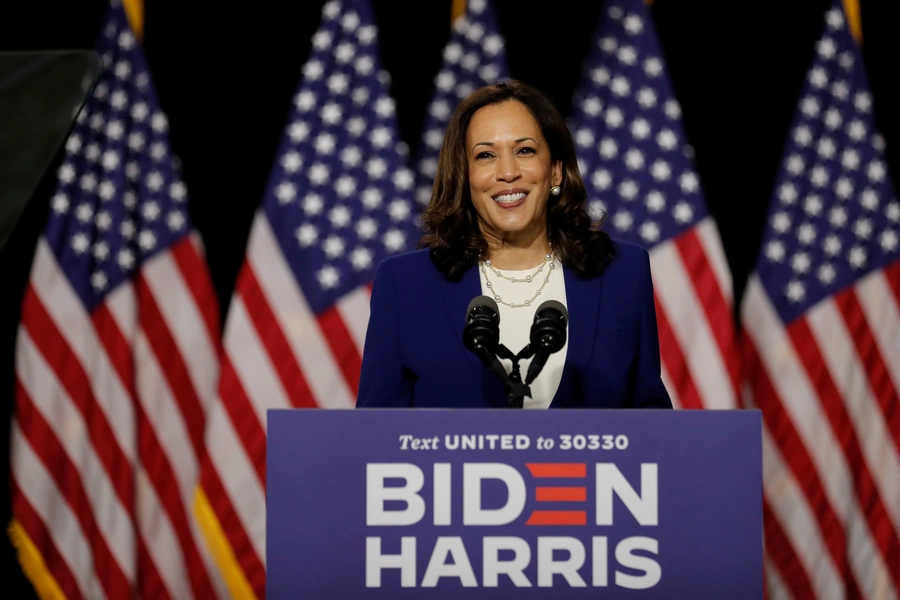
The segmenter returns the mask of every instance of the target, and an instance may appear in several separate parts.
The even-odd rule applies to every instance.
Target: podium
[[[658,598],[758,599],[763,598],[761,420],[759,411],[611,410],[360,409],[349,410],[269,410],[267,458],[267,598],[441,599]]]

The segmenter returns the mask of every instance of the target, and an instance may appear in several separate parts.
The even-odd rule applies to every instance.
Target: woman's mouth
[[[512,208],[522,204],[527,195],[525,192],[517,192],[513,193],[503,194],[493,197],[495,202],[505,208]]]

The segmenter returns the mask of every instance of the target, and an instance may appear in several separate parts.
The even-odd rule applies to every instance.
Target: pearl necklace
[[[486,286],[493,294],[494,300],[511,308],[528,307],[539,296],[546,285],[555,267],[555,263],[553,259],[552,253],[548,252],[544,258],[544,262],[539,266],[535,272],[522,278],[506,276],[500,272],[492,265],[490,260],[481,261],[480,269],[485,279]],[[513,283],[531,283],[537,275],[544,271],[544,267],[549,264],[547,273],[540,285],[531,298],[519,304],[504,301],[500,295],[494,288],[493,283],[488,279],[488,268],[499,277]]]

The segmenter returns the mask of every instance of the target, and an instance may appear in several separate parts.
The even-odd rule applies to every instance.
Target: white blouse
[[[558,260],[554,257],[555,268],[550,269],[547,262],[542,272],[534,276],[530,282],[512,282],[500,277],[489,267],[479,269],[482,293],[496,299],[498,294],[503,302],[498,301],[500,321],[500,342],[514,354],[518,354],[530,341],[530,333],[536,310],[546,300],[555,300],[566,306],[566,294],[563,270]],[[530,386],[532,396],[524,399],[524,408],[548,408],[560,384],[567,352],[568,336],[562,350],[550,355],[544,366]],[[510,278],[523,279],[537,271],[537,267],[526,270],[496,270],[503,275]],[[530,306],[512,308],[503,303],[520,304],[532,298],[549,273],[549,277],[540,294],[531,301]],[[524,382],[532,358],[519,360],[520,374]],[[512,360],[500,359],[508,374],[512,369]]]

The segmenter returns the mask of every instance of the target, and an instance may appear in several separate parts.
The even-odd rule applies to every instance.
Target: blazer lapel
[[[500,398],[505,397],[502,382],[488,371],[476,354],[466,349],[463,340],[463,335],[466,318],[466,310],[470,301],[474,298],[482,294],[480,281],[477,268],[473,267],[467,270],[459,282],[451,282],[441,275],[439,279],[442,293],[447,311],[459,344],[460,350],[471,368],[473,380],[481,393],[490,393],[490,397],[494,397],[499,389]]]
[[[461,351],[464,352],[474,375],[480,378],[482,373],[482,366],[481,361],[473,352],[469,352],[462,340],[462,335],[466,325],[466,309],[474,296],[481,296],[481,284],[478,279],[478,269],[472,268],[463,273],[461,281],[450,281],[442,275],[438,277],[441,283],[441,292],[444,297],[444,303],[447,308],[447,313],[453,326]]]
[[[552,403],[553,408],[584,405],[582,378],[591,359],[601,300],[603,277],[580,278],[567,268],[563,268],[566,288],[566,302],[569,315],[567,353],[561,381]]]

